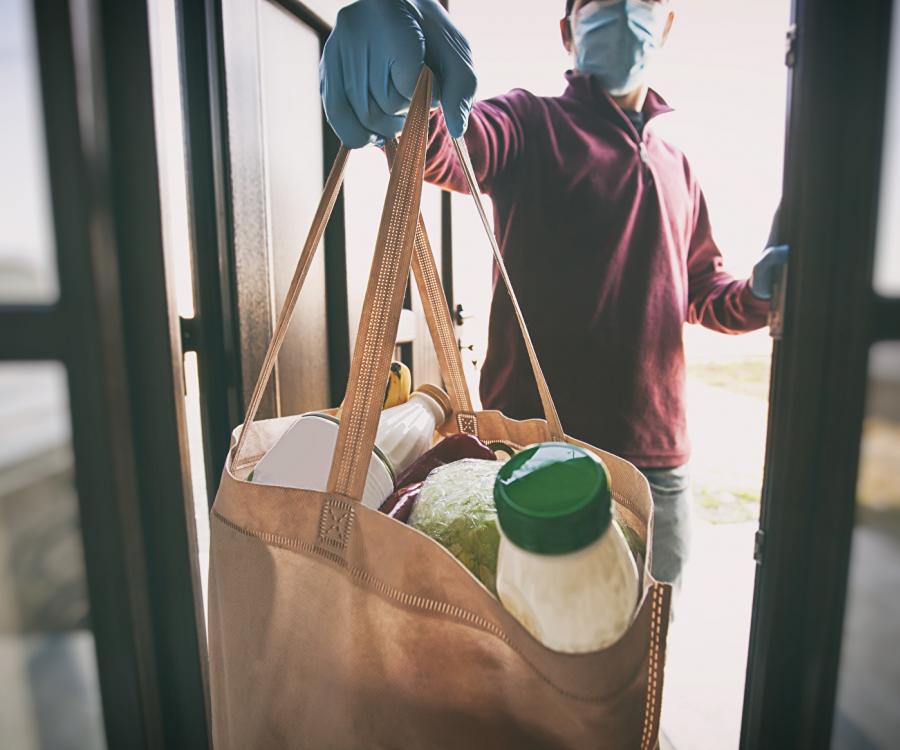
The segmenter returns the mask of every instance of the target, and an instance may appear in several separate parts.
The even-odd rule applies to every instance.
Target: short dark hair
[[[566,4],[565,17],[567,18],[571,14],[574,4],[575,0],[566,0]]]

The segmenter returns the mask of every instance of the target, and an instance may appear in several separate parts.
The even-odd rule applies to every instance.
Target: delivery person
[[[495,231],[564,427],[569,434],[632,461],[649,479],[655,506],[653,573],[659,580],[679,582],[689,543],[689,449],[685,416],[685,362],[681,329],[685,321],[733,335],[765,326],[774,269],[786,260],[787,248],[767,248],[749,280],[737,280],[723,270],[722,256],[713,238],[705,199],[684,155],[654,134],[649,122],[671,109],[646,83],[647,67],[669,34],[675,16],[666,0],[568,0],[560,26],[563,44],[574,60],[563,95],[541,98],[521,89],[473,104],[476,82],[468,43],[436,0],[360,0],[342,9],[322,54],[321,87],[327,119],[347,147],[360,147],[398,134],[423,62],[435,73],[435,95],[443,110],[432,115],[425,179],[447,189],[467,191],[449,136],[465,135],[481,188],[493,198]],[[542,416],[538,395],[507,293],[495,283],[480,390],[484,407],[519,419]]]

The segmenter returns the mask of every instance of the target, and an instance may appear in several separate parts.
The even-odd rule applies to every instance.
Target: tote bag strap
[[[541,367],[520,306],[515,293],[495,236],[490,226],[468,150],[464,140],[460,138],[452,141],[484,229],[489,240],[498,270],[508,293],[527,352],[536,383],[551,440],[565,441],[565,436],[551,394]]]
[[[460,432],[477,433],[477,422],[473,409],[455,331],[446,297],[437,271],[434,254],[430,245],[424,222],[420,214],[416,230],[412,268],[414,277],[422,300],[426,321],[434,346],[443,380],[448,390]],[[385,151],[389,165],[393,168],[398,144],[396,140],[385,142]]]
[[[423,220],[420,215],[416,232],[413,260],[413,275],[419,291],[426,320],[436,353],[440,369],[460,431],[477,434],[477,425],[448,306]],[[342,184],[350,151],[341,145],[327,178],[311,228],[303,247],[289,288],[246,410],[244,428],[252,426],[285,338],[302,288],[318,248]],[[246,429],[242,429],[231,458],[232,466],[236,465],[244,444]],[[389,163],[393,163],[397,142],[393,141],[386,145]]]
[[[549,389],[501,253],[487,216],[467,146],[463,139],[453,139],[454,147],[493,253],[493,257],[511,302],[534,376],[551,440],[565,441],[565,436]],[[441,362],[442,373],[448,386],[451,382],[445,373],[453,371],[453,367],[458,367],[459,376],[465,383],[454,331],[443,292],[439,290],[443,304],[430,306],[438,313],[433,321],[429,320],[429,325],[440,360],[447,341],[452,343],[452,354],[446,355],[447,363]],[[426,256],[433,269],[434,259],[425,234],[424,225],[420,216],[416,240],[416,259],[421,255]],[[470,431],[463,428],[467,424],[475,425],[475,417],[461,413],[457,417],[461,431]],[[386,144],[386,150],[390,164],[394,160],[395,144]],[[426,261],[422,260],[421,267],[426,269]],[[431,277],[437,281],[436,270]],[[419,283],[420,290],[427,281]],[[414,273],[418,272],[414,263]]]
[[[379,394],[383,393],[396,334],[403,294],[420,218],[419,213],[428,131],[428,98],[416,99],[426,87],[430,96],[430,74],[423,73],[416,90],[395,156],[357,338],[328,487],[333,498],[343,497],[355,500],[361,498],[374,444],[381,405]],[[565,436],[522,313],[496,240],[489,224],[466,145],[459,138],[454,145],[513,306],[536,381],[551,439],[563,441]]]
[[[415,196],[415,232],[413,242],[413,270],[442,373],[461,431],[477,432],[477,425],[463,371],[453,326],[423,222],[418,212],[427,138],[427,108],[418,124],[422,130],[416,146],[421,149],[421,169],[413,168],[419,176]],[[343,146],[339,151],[325,184],[322,196],[264,360],[231,461],[236,466],[249,427],[254,420],[286,334],[293,311],[341,186],[349,153]],[[505,286],[510,297],[535,377],[551,439],[564,440],[564,434],[520,307],[487,217],[465,142],[460,139],[453,142]],[[411,196],[408,191],[398,194],[398,186],[407,168],[400,165],[392,171],[373,264],[373,273],[381,264],[377,257],[391,258],[397,254],[382,246],[389,237],[396,243],[397,231],[407,207],[398,205],[398,198]],[[348,463],[344,476],[332,474],[338,494],[354,497],[346,472],[357,474],[362,457],[371,453],[371,446],[356,460]],[[372,322],[365,317],[377,317],[379,310],[370,302],[374,277],[370,276],[360,329]],[[397,327],[395,322],[391,327],[390,343],[382,342],[381,346],[370,339],[369,348],[393,350]],[[373,444],[379,411],[375,411],[374,425],[370,431],[357,425],[360,437],[371,431]],[[396,143],[386,145],[389,162],[394,163],[397,157]],[[362,367],[352,364],[349,382],[357,391],[358,382],[353,375]],[[358,335],[354,363],[364,342]],[[356,479],[360,494],[365,478],[364,473]],[[343,422],[347,422],[348,404],[345,398]],[[343,448],[340,435],[335,460]],[[405,158],[420,161],[417,155],[411,154]],[[410,116],[403,133],[409,132]],[[398,277],[405,286],[406,275]],[[359,439],[349,441],[355,448]],[[381,371],[386,379],[386,363]]]
[[[425,67],[417,82],[391,172],[358,329],[331,468],[326,490],[330,497],[323,515],[323,526],[329,524],[328,517],[346,518],[346,500],[359,500],[362,496],[372,453],[393,351],[406,284],[408,279],[418,223],[427,142],[429,107],[431,99],[431,72]]]

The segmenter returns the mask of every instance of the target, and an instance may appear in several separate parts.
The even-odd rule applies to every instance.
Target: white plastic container
[[[317,413],[309,413],[300,416],[258,463],[253,472],[252,482],[276,486],[323,491],[327,490],[327,484],[339,428],[339,421],[333,417]],[[377,448],[371,458],[362,501],[367,507],[378,508],[385,498],[393,492],[394,474],[388,460]]]
[[[393,491],[395,478],[420,455],[431,447],[436,427],[445,421],[451,410],[449,399],[445,393],[435,386],[424,385],[412,394],[406,403],[384,410],[380,419],[375,446],[369,467],[362,503],[376,510]],[[258,463],[253,472],[253,482],[269,485],[322,491],[326,489],[340,423],[337,418],[317,413],[308,413],[300,416]]]
[[[609,474],[600,460],[577,446],[559,443],[545,443],[526,449],[510,459],[500,470],[494,489],[501,537],[498,556],[497,589],[502,604],[534,637],[552,650],[569,653],[586,653],[610,646],[625,632],[632,619],[637,602],[639,582],[638,570],[623,534],[612,519]]]
[[[387,409],[383,411],[376,436],[376,445],[389,460],[394,472],[398,476],[421,455],[431,448],[436,428],[449,418],[451,407],[448,395],[436,386],[425,384],[412,393],[407,402]]]

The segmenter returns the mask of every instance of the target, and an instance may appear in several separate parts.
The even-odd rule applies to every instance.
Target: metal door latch
[[[457,304],[453,315],[454,322],[458,327],[464,324],[466,320],[469,320],[475,317],[474,315],[470,315],[464,314],[464,309],[462,304]]]
[[[195,317],[185,317],[179,316],[179,320],[182,348],[183,352],[197,351],[199,342],[199,320]]]
[[[761,564],[764,550],[764,533],[762,529],[758,529],[755,534],[754,541],[753,557],[757,564]]]

